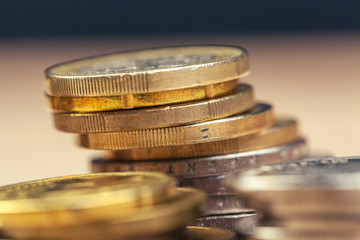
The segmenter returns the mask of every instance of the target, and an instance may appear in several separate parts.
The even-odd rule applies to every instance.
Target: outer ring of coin
[[[157,92],[188,88],[213,84],[230,80],[246,76],[249,71],[247,51],[239,47],[227,46],[185,46],[183,47],[175,47],[143,50],[111,54],[86,58],[60,64],[50,67],[45,71],[46,79],[46,90],[47,94],[55,96],[110,96],[136,93]],[[185,61],[181,65],[181,58],[184,60],[184,56],[201,59],[197,61]],[[166,63],[156,65],[151,62],[153,58],[161,59]],[[123,68],[121,71],[121,66],[116,66],[116,62],[119,64],[122,60]],[[136,70],[126,69],[126,65],[134,68]],[[170,58],[176,58],[179,60],[165,60]],[[142,65],[146,67],[142,69],[138,67]],[[204,55],[207,60],[201,60]],[[139,62],[145,60],[144,64]],[[132,62],[136,63],[130,66]]]
[[[139,207],[152,205],[166,201],[170,198],[175,195],[175,180],[165,174],[153,172],[127,172],[125,173],[99,173],[76,175],[37,180],[4,186],[0,188],[0,217],[3,228],[20,227],[28,228],[45,227],[53,227],[53,224],[67,226],[79,224],[79,222],[86,223],[110,218],[116,211],[117,217],[129,215]],[[41,198],[42,193],[48,194]],[[34,199],[33,195],[40,197]],[[117,185],[116,181],[121,181]],[[94,184],[104,184],[100,186]]]
[[[79,114],[80,113],[54,113],[55,126],[58,130],[67,132],[80,133],[107,132],[165,127],[201,122],[230,116],[248,110],[254,106],[254,102],[252,89],[249,85],[239,84],[235,93],[214,99],[160,107],[108,112]]]
[[[185,227],[187,223],[196,217],[200,215],[201,204],[206,200],[206,195],[200,190],[184,188],[178,188],[177,193],[177,197],[171,199],[167,202],[149,207],[145,207],[137,208],[137,211],[126,217],[118,217],[118,211],[113,212],[111,218],[107,221],[99,223],[85,224],[74,226],[52,228],[30,229],[13,228],[9,229],[4,229],[5,234],[11,237],[25,239],[104,239],[105,234],[108,239],[149,237],[168,233]]]
[[[234,231],[238,233],[240,228],[244,234],[245,232],[252,233],[257,225],[257,217],[256,213],[245,213],[239,212],[241,213],[236,213],[220,215],[208,216],[197,218],[193,223],[193,225],[205,227],[211,227],[224,229],[228,229]]]
[[[191,88],[174,90],[163,92],[158,92],[122,95],[115,96],[77,97],[69,97],[53,96],[47,95],[48,104],[51,109],[56,112],[78,112],[80,113],[105,111],[136,108],[149,107],[171,104],[205,99],[222,96],[236,88],[237,80],[234,80],[225,82]]]
[[[183,160],[186,158],[193,158],[197,157],[202,161],[202,157],[241,153],[239,157],[246,157],[252,158],[252,155],[247,155],[245,152],[272,147],[288,143],[296,140],[298,137],[296,122],[291,120],[278,121],[278,119],[274,125],[254,135],[245,136],[231,139],[211,142],[180,146],[165,147],[141,149],[114,151],[108,152],[108,158],[114,160],[129,160],[128,164],[133,164],[129,161],[137,160],[142,161],[170,159],[168,163],[180,164],[184,163],[187,165],[176,171],[175,175],[181,177],[187,177],[187,173],[181,173],[182,169],[186,169],[188,163],[199,162],[195,159]],[[202,174],[202,176],[211,176],[207,174],[207,166],[204,166],[204,172],[199,172],[200,170],[194,175],[196,178],[197,174]],[[135,166],[143,166],[150,170],[151,168],[144,163],[138,163],[140,164]],[[157,165],[161,170],[161,166],[166,166],[166,161]],[[212,158],[204,158],[205,163]],[[225,159],[230,159],[234,156],[229,155]],[[244,161],[245,168],[249,160]],[[176,159],[180,159],[184,161],[172,161]],[[218,164],[218,170],[221,165],[222,164]],[[252,164],[251,167],[256,166],[256,164]],[[234,158],[238,158],[235,154]],[[189,171],[190,175],[193,171]],[[219,157],[224,158],[224,155]],[[123,166],[126,166],[125,161]],[[220,175],[218,174],[210,174],[213,175]],[[152,164],[157,164],[153,162]]]
[[[189,239],[208,240],[230,240],[235,239],[235,235],[234,232],[223,229],[215,228],[200,227],[194,226],[187,226],[185,232],[185,239]]]
[[[255,210],[244,206],[242,202],[237,194],[231,193],[232,194],[222,195],[212,195],[208,196],[207,201],[207,203],[204,212],[204,216],[211,215],[220,215],[236,213],[251,213],[255,211]]]
[[[119,150],[145,148],[149,148],[167,146],[174,146],[214,141],[238,137],[258,132],[272,125],[273,123],[273,116],[271,106],[266,104],[256,104],[249,112],[228,117],[221,119],[213,120],[201,123],[173,127],[149,129],[117,132],[105,133],[98,133],[80,134],[79,145],[86,148],[109,150]]]

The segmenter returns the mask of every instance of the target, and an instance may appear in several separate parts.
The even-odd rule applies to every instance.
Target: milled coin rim
[[[55,126],[58,130],[67,132],[78,133],[112,132],[130,130],[167,127],[185,124],[189,124],[216,119],[229,116],[246,111],[254,106],[253,90],[250,85],[242,84],[238,84],[235,90],[226,96],[194,102],[178,104],[166,106],[130,110],[88,113],[53,113]]]
[[[102,55],[75,60],[55,65],[45,70],[46,82],[46,93],[55,96],[108,96],[135,93],[156,92],[187,88],[212,84],[230,80],[246,76],[249,72],[248,59],[248,54],[246,50],[240,47],[221,45],[200,45],[196,46],[183,46],[140,50]],[[200,49],[206,53],[215,52],[221,58],[214,61],[185,66],[130,72],[120,72],[116,74],[103,74],[83,76],[75,75],[61,75],[56,73],[56,69],[78,64],[82,62],[91,61],[108,57],[112,57],[117,54],[119,55],[136,54],[143,52],[149,52],[150,55],[157,51],[169,51],[169,56],[175,55],[170,51],[178,51],[183,52],[196,50],[195,53]],[[225,55],[224,51],[228,52]]]
[[[258,103],[251,109],[248,112],[220,119],[194,124],[173,127],[149,129],[117,132],[80,134],[78,144],[82,147],[94,149],[113,150],[147,148],[167,146],[174,146],[215,141],[226,139],[234,138],[258,132],[272,125],[274,120],[271,105],[262,103]]]

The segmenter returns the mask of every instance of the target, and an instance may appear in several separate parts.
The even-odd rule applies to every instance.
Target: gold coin
[[[235,92],[223,97],[207,100],[187,103],[160,107],[140,109],[124,111],[114,111],[99,113],[88,113],[84,114],[76,113],[54,113],[55,126],[59,130],[67,132],[81,133],[104,132],[109,132],[129,130],[154,128],[174,126],[199,122],[226,117],[248,110],[254,106],[254,102],[252,88],[248,85],[239,84]]]
[[[119,215],[120,211],[113,211],[114,218],[109,221],[105,221],[86,224],[79,224],[75,226],[56,227],[46,228],[28,229],[17,226],[10,228],[4,229],[5,234],[11,237],[22,239],[112,239],[137,238],[155,236],[172,232],[183,228],[196,217],[200,215],[201,206],[206,199],[206,194],[199,190],[187,188],[177,188],[177,194],[166,202],[157,205],[140,207],[130,214],[126,216]]]
[[[234,232],[228,230],[216,228],[203,227],[189,226],[187,226],[185,232],[185,239],[188,240],[231,240],[235,239],[235,236]]]
[[[226,140],[179,146],[164,147],[144,149],[123,150],[117,151],[111,151],[107,154],[109,159],[120,160],[149,160],[172,159],[177,159],[212,156],[221,155],[244,152],[276,146],[292,142],[298,139],[298,135],[296,121],[292,120],[277,120],[274,125],[256,134]]]
[[[265,104],[258,104],[247,113],[245,113],[221,119],[209,121],[201,123],[174,127],[150,129],[105,133],[97,133],[81,134],[80,137],[79,145],[83,147],[95,149],[108,149],[113,150],[126,149],[149,148],[165,146],[171,146],[191,144],[203,142],[207,142],[237,137],[257,132],[273,124],[272,106]]]
[[[78,112],[82,113],[114,110],[156,106],[198,100],[206,99],[224,95],[225,94],[236,88],[237,80],[234,80],[225,82],[191,88],[167,91],[165,92],[158,92],[122,95],[114,96],[90,97],[67,97],[51,96],[47,95],[48,106],[55,112]]]
[[[239,47],[227,46],[184,46],[182,47],[174,47],[142,50],[110,54],[85,58],[56,65],[49,68],[45,71],[46,79],[46,93],[55,96],[108,96],[139,93],[158,92],[203,86],[236,79],[247,75],[249,71],[247,51]]]
[[[165,201],[175,194],[175,183],[174,179],[164,174],[152,172],[128,172],[124,173],[111,173],[89,174],[58,177],[27,182],[0,187],[0,221],[4,230],[10,228],[21,228],[25,229],[53,227],[73,225],[88,222],[92,222],[131,214],[138,207],[154,205]]]

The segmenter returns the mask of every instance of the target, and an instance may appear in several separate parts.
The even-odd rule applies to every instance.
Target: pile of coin
[[[147,172],[129,172],[125,173],[103,173],[66,176],[20,183],[0,187],[0,219],[3,235],[16,239],[62,239],[135,239],[181,239],[190,240],[195,239],[232,240],[235,235],[231,232],[215,229],[192,227],[186,227],[187,223],[200,214],[201,206],[205,200],[206,196],[202,191],[189,188],[176,188],[176,184],[173,178],[161,173]]]
[[[322,158],[312,158],[264,166],[231,175],[225,180],[225,184],[230,188],[238,192],[243,200],[246,200],[247,206],[257,208],[262,220],[250,239],[267,240],[285,240],[334,239],[351,240],[360,239],[359,215],[360,211],[358,196],[360,192],[360,157],[324,157]],[[242,232],[240,224],[237,231]]]
[[[81,59],[50,67],[46,72],[46,92],[50,108],[54,111],[55,126],[58,130],[79,134],[79,145],[89,149],[110,150],[105,156],[92,162],[92,172],[135,171],[158,171],[170,174],[178,178],[180,186],[194,187],[205,190],[209,196],[205,215],[194,223],[203,226],[212,226],[232,229],[235,223],[249,217],[254,217],[254,210],[244,207],[235,194],[225,189],[222,185],[223,177],[228,173],[272,163],[300,159],[307,155],[305,142],[298,134],[296,121],[291,119],[278,119],[274,118],[271,104],[256,103],[253,97],[253,88],[238,81],[249,73],[248,56],[246,49],[230,46],[184,46],[117,53]]]

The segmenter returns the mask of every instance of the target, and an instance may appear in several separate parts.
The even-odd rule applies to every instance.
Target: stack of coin
[[[253,233],[252,239],[266,240],[275,239],[279,240],[284,239],[338,239],[347,240],[360,239],[359,215],[360,211],[358,197],[360,193],[360,157],[325,157],[321,158],[312,158],[264,166],[231,175],[225,180],[226,186],[238,192],[243,200],[246,199],[247,206],[256,208],[262,221]],[[242,226],[238,225],[237,231],[242,232]]]
[[[53,66],[46,71],[47,97],[50,107],[54,112],[55,125],[58,130],[79,134],[79,145],[91,149],[110,150],[107,155],[92,162],[92,172],[135,171],[158,171],[170,174],[178,178],[180,186],[189,186],[205,190],[209,196],[205,215],[195,223],[199,225],[221,227],[232,229],[235,222],[254,216],[254,211],[243,206],[234,193],[228,191],[221,185],[225,174],[242,169],[246,169],[270,163],[301,159],[307,154],[305,141],[299,137],[295,119],[274,119],[271,105],[254,101],[252,87],[238,82],[249,73],[247,50],[238,47],[228,46],[185,46],[118,53],[82,59]]]
[[[186,225],[199,215],[206,196],[201,190],[187,188],[177,188],[173,178],[161,173],[147,172],[129,172],[125,173],[104,173],[67,176],[26,182],[0,187],[0,216],[1,228],[5,236],[17,239],[124,239],[134,238],[141,239],[166,239],[165,235],[175,240],[174,234],[183,232]],[[191,236],[197,236],[201,239],[219,239],[228,240],[232,239],[232,234],[221,230],[198,228],[188,228],[184,233],[190,237],[185,239],[191,240]]]

